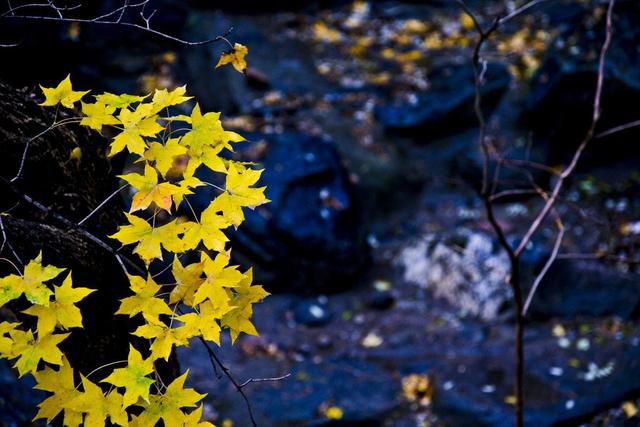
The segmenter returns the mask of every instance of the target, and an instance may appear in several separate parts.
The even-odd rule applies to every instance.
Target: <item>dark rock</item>
[[[633,315],[640,306],[640,276],[636,273],[628,273],[620,271],[615,267],[599,261],[571,260],[557,260],[551,268],[541,283],[534,297],[530,311],[532,315],[541,318],[550,318],[554,317],[571,318],[578,316],[618,316],[626,319]]]
[[[380,310],[384,310],[388,309],[392,307],[395,301],[393,294],[389,291],[373,291],[367,303],[369,307]]]
[[[318,302],[315,300],[306,300],[297,304],[294,310],[294,316],[297,323],[307,326],[314,327],[323,326],[330,322],[332,316],[327,306]]]
[[[272,202],[246,213],[246,221],[232,235],[234,254],[239,262],[254,265],[257,279],[267,284],[270,291],[291,290],[305,293],[316,294],[344,289],[351,286],[367,259],[363,228],[359,209],[335,149],[330,142],[306,135],[289,133],[277,135],[245,135],[248,139],[256,142],[247,144],[239,150],[241,159],[256,161],[265,168],[260,183],[267,186],[266,195]],[[189,199],[196,211],[202,210],[217,193],[212,187],[199,187]],[[200,168],[197,174],[209,174],[204,168]],[[252,150],[257,144],[262,144],[261,150]],[[210,181],[217,178],[200,176]],[[263,138],[267,143],[257,141]]]
[[[378,120],[387,130],[402,133],[415,134],[418,130],[423,139],[426,131],[428,135],[440,135],[459,131],[477,124],[473,108],[473,100],[475,96],[474,75],[470,64],[445,66],[437,69],[429,76],[432,86],[426,94],[416,99],[415,103],[408,103],[384,105],[376,109],[376,116]],[[494,108],[510,82],[510,76],[504,65],[490,64],[487,68],[485,75],[485,83],[482,87],[485,114]]]

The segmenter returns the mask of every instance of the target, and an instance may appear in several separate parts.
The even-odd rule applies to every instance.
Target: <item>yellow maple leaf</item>
[[[180,143],[188,148],[189,161],[184,172],[185,177],[192,177],[197,167],[203,164],[215,172],[226,172],[226,168],[223,160],[219,155],[223,149],[233,150],[229,142],[237,142],[245,140],[242,136],[234,132],[224,130],[220,118],[220,113],[216,112],[208,112],[203,115],[198,103],[194,107],[190,116],[184,116],[183,119],[192,125],[192,129],[183,136]]]
[[[191,176],[192,177],[184,178],[176,183],[179,189],[173,194],[174,203],[177,209],[182,202],[184,198],[184,196],[192,194],[191,188],[207,185],[198,179],[198,178]]]
[[[181,301],[190,306],[194,306],[193,298],[194,299],[195,292],[205,279],[202,276],[204,266],[202,262],[194,263],[184,266],[177,257],[174,257],[172,268],[172,273],[177,285],[171,291],[169,299],[170,305]]]
[[[207,394],[201,394],[192,389],[185,389],[184,384],[189,371],[187,370],[184,374],[174,380],[167,388],[163,394],[154,394],[150,396],[150,403],[145,406],[144,410],[137,419],[139,427],[152,427],[156,425],[161,418],[164,422],[164,426],[183,426],[187,418],[181,408],[195,407],[197,403],[204,398]]]
[[[156,89],[152,101],[154,107],[154,111],[158,112],[170,106],[178,105],[183,103],[191,99],[193,97],[184,96],[186,93],[186,85],[178,87],[172,91],[168,91],[167,89]]]
[[[78,397],[80,393],[74,383],[74,372],[66,358],[62,357],[62,363],[59,369],[55,370],[47,366],[42,370],[33,373],[36,383],[33,388],[54,393],[38,404],[39,409],[33,420],[46,419],[49,424],[64,408],[64,417],[63,424],[66,426],[79,426],[82,422],[82,413],[67,407],[67,403]]]
[[[149,164],[145,164],[144,175],[133,173],[117,176],[127,182],[137,190],[132,199],[130,213],[148,208],[152,202],[159,208],[166,210],[169,214],[173,202],[172,195],[179,191],[178,187],[168,182],[158,183],[158,174],[155,168],[151,167]]]
[[[123,398],[123,405],[125,408],[137,402],[140,397],[148,402],[150,385],[155,381],[147,376],[154,371],[153,361],[149,358],[144,360],[139,352],[130,344],[127,367],[114,369],[110,375],[101,381],[109,383],[118,387],[124,387],[125,391]]]
[[[80,124],[101,132],[104,125],[115,125],[120,123],[117,118],[112,115],[116,111],[116,107],[97,102],[92,104],[89,104],[82,102],[82,113],[86,116],[81,119]]]
[[[34,336],[31,330],[25,331],[15,329],[9,332],[13,341],[12,356],[8,358],[19,358],[13,366],[19,371],[19,378],[28,373],[37,371],[38,364],[41,360],[59,366],[62,364],[62,360],[63,354],[57,346],[61,342],[70,334],[56,334],[38,335],[37,340]]]
[[[201,421],[202,419],[203,406],[201,404],[200,406],[187,415],[184,420],[184,427],[215,427],[213,424],[207,421]]]
[[[202,240],[206,248],[218,252],[223,252],[225,249],[225,243],[229,240],[222,230],[232,225],[224,216],[217,213],[216,208],[210,204],[201,214],[199,222],[189,222],[184,224],[185,228],[185,232],[183,237],[183,241],[186,250],[195,249]]]
[[[163,314],[168,315],[173,313],[163,299],[154,297],[162,287],[155,282],[149,273],[146,279],[133,275],[128,275],[130,283],[130,288],[136,295],[128,297],[121,300],[121,305],[115,314],[126,314],[132,317],[141,312],[147,322],[157,324],[162,324],[158,317]]]
[[[176,222],[175,220],[162,226],[153,227],[145,220],[134,215],[125,213],[130,225],[125,225],[120,227],[118,232],[108,237],[121,241],[123,245],[138,243],[133,252],[139,255],[147,265],[155,258],[162,259],[162,253],[161,246],[167,250],[173,252],[182,252],[183,244],[179,236],[184,231],[184,227]]]
[[[70,73],[66,78],[59,83],[57,87],[53,88],[47,88],[40,86],[45,96],[45,101],[39,104],[42,106],[54,106],[59,103],[68,108],[73,108],[75,102],[79,101],[83,96],[90,91],[73,91],[70,77]]]
[[[20,325],[19,323],[9,322],[4,321],[0,323],[0,358],[8,358],[12,356],[13,339],[6,335]]]
[[[236,70],[241,73],[245,73],[247,66],[246,60],[245,58],[248,53],[248,48],[240,43],[235,43],[232,49],[228,51],[222,53],[218,62],[215,68],[231,63]]]
[[[198,306],[199,312],[188,313],[175,318],[180,321],[185,325],[180,327],[182,333],[187,339],[196,336],[202,336],[205,340],[214,342],[219,345],[220,343],[220,333],[221,329],[216,319],[220,319],[222,315],[218,309],[209,301],[205,301]]]
[[[143,155],[147,145],[143,137],[149,137],[154,136],[164,129],[157,121],[159,116],[152,114],[152,104],[139,104],[134,111],[125,108],[121,109],[118,118],[119,123],[123,126],[122,132],[115,136],[110,146],[111,147],[109,156],[113,156],[121,151],[126,147],[129,152],[134,154]]]
[[[96,96],[96,102],[118,109],[122,108],[126,108],[130,105],[134,103],[143,101],[149,95],[143,96],[132,95],[126,94],[117,95],[110,93],[106,92]]]
[[[168,362],[174,344],[175,346],[188,345],[188,338],[184,335],[185,331],[180,328],[173,328],[164,324],[147,324],[139,327],[132,333],[134,335],[149,339],[154,339],[150,347],[151,353],[150,359],[155,360],[161,358]]]
[[[242,273],[237,270],[237,266],[228,266],[231,257],[226,253],[218,253],[213,260],[203,251],[201,254],[201,261],[203,264],[203,271],[205,275],[205,280],[197,290],[194,297],[194,303],[199,304],[207,299],[213,303],[216,307],[224,312],[229,310],[229,302],[230,298],[225,288],[232,288],[238,285],[243,278]]]
[[[164,144],[156,142],[151,143],[148,150],[144,154],[144,159],[155,162],[155,166],[164,178],[173,165],[175,157],[186,154],[187,152],[187,148],[179,144],[179,138],[171,138]]]
[[[82,384],[84,390],[66,405],[77,411],[85,413],[84,426],[104,426],[107,418],[110,418],[111,423],[123,426],[129,426],[128,417],[123,404],[123,396],[116,391],[111,391],[106,396],[100,387],[81,375]]]
[[[250,268],[243,276],[242,280],[233,289],[235,294],[230,303],[231,309],[223,315],[221,323],[225,327],[229,328],[233,344],[241,333],[257,336],[259,335],[255,327],[251,321],[252,313],[252,305],[261,301],[270,294],[265,291],[263,287],[259,285],[253,285],[253,272]]]
[[[238,168],[234,162],[229,162],[228,170],[226,180],[225,192],[219,195],[212,203],[215,209],[222,212],[223,216],[229,220],[236,228],[244,219],[244,215],[241,208],[245,207],[252,208],[271,201],[264,196],[265,187],[256,188],[250,187],[258,181],[263,170],[257,170],[246,168],[242,171]]]
[[[27,264],[24,269],[24,274],[20,276],[13,274],[0,279],[0,306],[24,294],[31,303],[46,306],[48,306],[50,297],[53,293],[44,283],[58,276],[64,269],[50,265],[46,266],[42,266],[42,251],[38,256]]]
[[[65,329],[76,327],[82,327],[82,316],[79,308],[74,305],[96,290],[87,288],[79,287],[73,288],[72,283],[71,272],[69,272],[62,285],[54,287],[55,298],[48,306],[38,305],[34,305],[23,311],[23,313],[38,317],[37,327],[37,331],[39,335],[47,334],[52,332],[57,325]]]

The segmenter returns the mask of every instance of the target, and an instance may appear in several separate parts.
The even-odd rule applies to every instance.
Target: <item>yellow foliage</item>
[[[70,271],[63,281],[58,278],[63,268],[43,264],[41,253],[27,264],[22,272],[0,278],[0,307],[22,297],[31,304],[22,313],[37,317],[36,331],[24,329],[20,323],[0,322],[0,358],[13,360],[20,376],[32,373],[36,381],[35,388],[48,392],[35,418],[50,422],[63,411],[65,426],[103,426],[107,423],[124,426],[154,426],[160,421],[169,426],[216,427],[202,420],[203,406],[197,404],[205,395],[184,387],[188,371],[169,384],[151,388],[156,381],[154,361],[169,358],[174,346],[186,346],[194,336],[219,345],[221,332],[228,330],[234,343],[241,333],[258,335],[251,321],[254,304],[262,301],[268,294],[261,286],[253,284],[252,270],[243,273],[230,264],[230,251],[224,230],[231,226],[239,226],[244,219],[243,208],[253,208],[269,201],[264,194],[265,188],[256,186],[262,172],[222,156],[223,150],[232,151],[232,143],[244,140],[242,136],[224,129],[218,113],[202,113],[197,103],[190,114],[160,118],[160,113],[190,100],[183,85],[173,90],[156,90],[152,96],[103,93],[95,96],[95,103],[82,103],[80,125],[101,132],[106,125],[119,131],[109,145],[110,157],[126,150],[144,165],[144,173],[129,173],[120,177],[135,189],[130,212],[154,210],[150,220],[126,212],[127,223],[110,237],[125,245],[134,245],[133,250],[148,266],[156,259],[162,259],[163,250],[174,255],[170,269],[176,284],[159,285],[148,271],[146,276],[128,275],[132,294],[122,299],[115,315],[140,316],[145,322],[131,334],[150,340],[150,351],[145,356],[131,345],[127,361],[115,361],[99,367],[75,384],[74,371],[58,345],[70,334],[59,332],[83,327],[82,313],[76,304],[96,290],[73,286]],[[188,201],[192,188],[209,184],[220,192],[201,213],[190,220],[175,216],[175,209]],[[87,92],[74,91],[68,76],[56,88],[43,88],[45,102],[40,105],[73,107]],[[231,63],[239,71],[244,71],[247,48],[237,43],[232,52],[225,53],[218,64]],[[192,176],[198,167],[206,167],[221,175],[223,188]],[[183,266],[178,257],[189,250],[200,250],[200,261]],[[191,127],[182,136],[174,137],[169,126],[178,120]],[[182,175],[175,174],[174,161],[179,157],[188,159]],[[156,215],[161,209],[171,217],[156,225]],[[70,157],[79,162],[81,154],[77,146]],[[187,308],[186,312],[178,312],[178,303]]]

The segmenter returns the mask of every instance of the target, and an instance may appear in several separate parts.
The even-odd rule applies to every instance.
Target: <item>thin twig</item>
[[[549,199],[534,220],[517,247],[515,251],[517,256],[521,253],[546,218],[559,195],[565,181],[572,173],[575,169],[585,149],[594,136],[595,129],[599,121],[601,112],[601,101],[604,79],[606,55],[610,45],[613,30],[612,21],[613,9],[615,4],[615,0],[610,0],[607,11],[605,40],[600,51],[596,89],[593,104],[593,111],[591,124],[584,138],[574,153],[570,163],[567,167],[562,170],[554,186]]]
[[[536,277],[525,301],[522,311],[522,316],[526,316],[528,309],[539,286],[542,281],[557,258],[565,233],[565,228],[559,220],[557,223],[558,227],[558,231],[552,251],[541,271]]]
[[[129,184],[125,184],[116,190],[110,195],[94,209],[78,223],[78,225],[82,225],[92,216],[97,212],[110,200],[118,194],[123,190],[129,186]]]
[[[52,2],[42,3],[35,3],[12,7],[9,4],[9,9],[0,15],[0,18],[30,20],[55,21],[60,22],[123,26],[135,28],[178,43],[189,46],[198,46],[205,45],[220,41],[224,41],[228,44],[226,37],[231,33],[232,28],[227,29],[225,33],[214,38],[197,41],[191,41],[179,38],[155,29],[151,25],[151,19],[156,12],[155,10],[147,14],[145,10],[149,0],[145,0],[138,3],[132,3],[125,1],[124,5],[102,15],[91,18],[78,18],[66,16],[61,12],[78,9],[82,5],[77,5],[66,8],[62,8],[55,6]],[[37,9],[40,8],[48,8],[54,11],[56,16],[49,16],[28,14],[26,15],[16,14],[16,11],[23,9]],[[126,10],[140,9],[139,16],[144,24],[123,20]]]
[[[7,246],[15,258],[21,266],[24,266],[24,264],[18,255],[9,241],[6,232],[3,221],[2,214],[0,214],[0,231],[2,235],[3,241],[1,246],[0,247],[0,253],[2,253],[4,249],[5,245]]]
[[[594,136],[594,139],[597,139],[612,135],[613,134],[640,126],[640,120],[637,120],[632,122],[614,127],[605,131],[599,133]]]
[[[252,406],[250,402],[243,389],[243,385],[237,382],[237,381],[233,376],[228,368],[222,362],[215,353],[209,344],[202,336],[198,337],[206,349],[210,358],[215,362],[214,367],[216,363],[217,364],[233,385],[244,401],[247,408],[250,420],[253,427],[258,427],[257,423],[254,416]]]
[[[266,382],[275,382],[283,380],[291,376],[291,373],[288,373],[285,375],[277,377],[263,378],[250,378],[241,384],[240,383],[240,388],[243,388],[249,384],[253,383]]]

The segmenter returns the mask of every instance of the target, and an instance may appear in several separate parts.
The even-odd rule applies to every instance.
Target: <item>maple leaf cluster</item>
[[[0,307],[23,296],[32,305],[22,313],[38,318],[36,330],[26,330],[17,322],[0,322],[0,357],[14,360],[20,376],[30,373],[36,378],[36,388],[51,393],[40,405],[36,419],[52,420],[61,415],[65,426],[114,424],[124,426],[154,426],[161,421],[167,426],[213,426],[201,420],[202,406],[197,403],[206,396],[184,386],[188,371],[166,386],[157,380],[155,362],[159,359],[167,360],[176,346],[187,346],[194,337],[220,345],[222,331],[228,330],[233,344],[241,333],[259,335],[252,322],[253,304],[261,302],[268,294],[262,286],[253,284],[252,269],[242,272],[238,266],[230,265],[231,253],[225,231],[231,227],[238,227],[244,220],[243,208],[254,208],[269,201],[264,194],[265,187],[256,187],[262,171],[223,155],[233,151],[233,144],[245,140],[239,134],[223,129],[219,113],[203,113],[196,102],[189,114],[169,115],[171,108],[191,101],[184,86],[171,90],[156,90],[154,94],[145,96],[105,93],[94,96],[94,102],[81,102],[88,92],[74,91],[68,76],[56,88],[42,88],[46,99],[41,105],[72,107],[80,101],[83,115],[77,122],[99,132],[111,127],[113,134],[109,148],[110,157],[125,151],[143,166],[141,173],[128,173],[119,177],[135,190],[126,221],[111,238],[131,246],[147,267],[147,277],[127,274],[132,295],[121,300],[116,314],[139,318],[143,322],[132,334],[150,340],[149,349],[137,349],[131,344],[128,359],[98,367],[85,375],[74,370],[58,345],[69,335],[72,328],[82,328],[82,314],[76,304],[95,290],[73,286],[70,272],[58,287],[52,283],[65,269],[42,264],[42,254],[27,264],[21,273],[0,278]],[[194,188],[205,185],[216,187],[220,192],[200,214],[188,219],[177,216],[178,208],[187,203]],[[167,284],[158,283],[148,269],[155,260],[163,261],[169,254],[174,257],[169,266],[174,281]],[[197,168],[207,168],[220,175],[222,185],[201,181],[196,174]],[[155,222],[159,212],[165,212],[169,219],[162,224]],[[77,147],[72,150],[75,161],[82,162]],[[184,264],[180,257],[185,258],[197,261]]]

